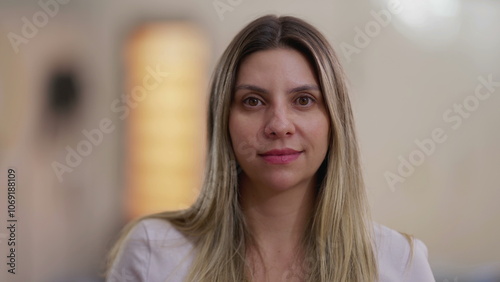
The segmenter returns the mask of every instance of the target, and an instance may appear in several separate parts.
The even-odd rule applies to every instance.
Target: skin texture
[[[239,176],[242,208],[257,245],[254,250],[259,250],[263,260],[261,266],[255,266],[256,281],[280,281],[293,264],[298,252],[297,246],[311,212],[315,192],[316,174],[327,153],[329,138],[329,118],[314,70],[305,57],[296,50],[280,48],[253,53],[243,60],[238,71],[229,117],[229,130],[236,158],[242,170]],[[260,155],[272,149],[290,148],[301,152],[296,160],[283,164],[271,163]]]

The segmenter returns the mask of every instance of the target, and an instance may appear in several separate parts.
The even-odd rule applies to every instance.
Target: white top
[[[126,238],[121,252],[114,263],[107,279],[108,282],[147,282],[184,281],[192,261],[193,254],[189,252],[193,250],[193,244],[188,240],[167,221],[159,219],[145,219],[136,225]],[[406,238],[398,232],[380,224],[375,224],[375,232],[380,282],[422,282],[435,281],[428,260],[427,246],[421,241],[415,238],[414,245],[414,254],[411,264],[407,265],[409,257],[410,246]]]

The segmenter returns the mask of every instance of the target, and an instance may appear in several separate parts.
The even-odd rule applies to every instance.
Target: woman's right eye
[[[257,98],[253,97],[249,97],[243,100],[244,105],[245,104],[252,107],[258,106],[263,103]]]

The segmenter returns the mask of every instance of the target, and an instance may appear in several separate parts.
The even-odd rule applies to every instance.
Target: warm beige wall
[[[12,71],[9,76],[0,79],[12,79],[11,83],[19,85],[18,90],[4,94],[16,101],[7,106],[14,107],[19,116],[0,120],[9,127],[1,133],[17,133],[14,141],[0,148],[2,181],[7,167],[14,166],[18,171],[18,203],[19,227],[17,231],[17,274],[13,275],[7,273],[4,263],[0,268],[0,281],[67,281],[70,277],[83,276],[95,273],[101,264],[104,251],[121,222],[119,208],[121,197],[119,170],[119,134],[112,134],[105,137],[101,145],[94,147],[92,153],[72,172],[63,174],[63,183],[59,182],[51,166],[53,161],[64,162],[66,154],[65,146],[75,147],[83,138],[81,130],[94,128],[99,120],[109,114],[108,106],[118,92],[115,88],[117,74],[115,53],[109,46],[99,17],[94,17],[92,8],[77,2],[60,7],[60,12],[24,44],[20,45],[19,52],[15,53],[6,39],[9,32],[21,33],[21,17],[30,17],[42,9],[34,2],[15,5],[4,1],[0,5],[0,20],[2,43],[1,54],[9,57],[10,61],[2,61],[2,67]],[[80,91],[80,111],[73,120],[60,120],[57,124],[46,116],[45,102],[47,74],[56,66],[75,63],[78,82],[82,87]],[[5,203],[4,185],[2,185],[0,200],[2,234],[4,229]],[[7,255],[3,240],[0,244],[1,256]]]
[[[122,91],[120,51],[125,36],[134,24],[147,19],[186,18],[200,24],[212,41],[212,67],[233,35],[255,17],[268,13],[296,15],[308,20],[322,31],[337,49],[350,79],[366,178],[375,219],[395,229],[412,233],[426,243],[430,252],[430,260],[435,270],[450,268],[453,275],[482,264],[499,261],[500,245],[496,240],[500,235],[500,207],[496,202],[500,195],[499,179],[500,159],[498,123],[500,119],[498,89],[486,100],[455,130],[441,117],[445,111],[475,92],[479,76],[493,75],[494,81],[500,81],[499,55],[500,43],[499,4],[493,1],[462,1],[461,28],[455,40],[439,49],[426,48],[406,38],[394,27],[400,24],[396,19],[370,41],[369,45],[349,60],[339,51],[342,43],[353,44],[357,26],[361,28],[374,19],[369,11],[379,11],[385,7],[378,2],[338,1],[240,1],[220,19],[211,1],[118,1],[79,1],[73,0],[16,55],[24,71],[21,77],[27,90],[18,96],[34,101],[21,110],[24,114],[22,141],[13,150],[22,152],[12,162],[21,163],[26,188],[22,193],[32,205],[25,207],[25,221],[30,224],[33,259],[36,264],[32,276],[45,279],[92,271],[104,252],[104,247],[119,226],[122,183],[120,172],[122,131],[118,128],[62,185],[58,183],[47,164],[65,152],[57,149],[81,138],[81,129],[93,127],[100,118],[110,114],[108,106]],[[40,85],[47,63],[62,53],[79,59],[88,88],[84,90],[85,111],[73,130],[54,146],[39,144],[36,132]],[[413,141],[429,138],[435,128],[442,128],[448,138],[402,183],[392,191],[383,175],[387,171],[396,172],[399,154],[406,158],[417,148]],[[25,1],[21,4],[0,3],[0,25],[5,30],[18,30],[21,16],[31,15],[40,9],[33,2]],[[50,251],[54,260],[45,259]],[[2,161],[2,174],[7,164]],[[3,282],[5,271],[0,276]]]

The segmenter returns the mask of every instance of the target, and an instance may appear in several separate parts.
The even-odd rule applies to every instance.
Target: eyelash
[[[295,99],[295,103],[302,107],[307,107],[311,105],[311,103],[313,103],[317,101],[312,97],[309,95],[303,95],[301,96],[300,96]],[[244,99],[243,98],[243,103],[247,106],[252,107],[256,107],[260,105],[258,105],[252,106],[248,104],[249,100],[254,99],[263,104],[262,100],[256,97],[251,96]],[[309,101],[310,102],[306,105],[301,105],[296,101],[303,98],[307,98]]]

